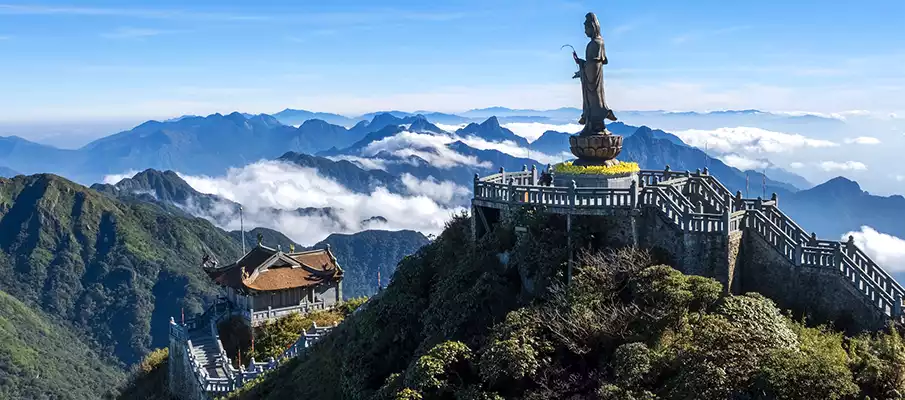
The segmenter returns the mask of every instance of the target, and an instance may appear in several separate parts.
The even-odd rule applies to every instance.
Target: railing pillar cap
[[[665,167],[664,171],[670,171],[670,166],[667,164]]]
[[[500,167],[499,170],[500,173],[503,173],[505,171],[504,167]]]
[[[703,174],[706,175],[710,174],[709,173],[709,170],[706,166],[703,170]]]
[[[532,171],[536,171],[537,170],[537,166],[536,164],[532,164],[531,169]]]
[[[849,235],[848,238],[848,244],[854,244],[854,239],[853,235]]]
[[[527,171],[528,169],[527,165],[523,164],[522,172],[523,171]]]

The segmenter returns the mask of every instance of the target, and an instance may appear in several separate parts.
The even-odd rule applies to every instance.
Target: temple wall
[[[315,299],[323,300],[326,308],[332,307],[340,301],[339,297],[340,293],[338,289],[338,284],[332,283],[328,285],[322,285],[316,288],[315,289]]]

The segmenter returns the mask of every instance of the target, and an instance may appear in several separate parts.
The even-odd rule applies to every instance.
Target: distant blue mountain
[[[472,136],[478,137],[492,142],[511,141],[523,147],[528,147],[529,143],[526,139],[513,133],[512,131],[501,126],[497,117],[491,115],[487,120],[480,124],[472,123],[463,128],[456,131],[456,134],[463,137]]]
[[[30,142],[17,137],[0,137],[0,158],[7,167],[26,174],[48,172],[66,176],[74,180],[88,183],[100,181],[105,175],[150,168],[158,170],[172,170],[190,174],[221,174],[231,167],[239,167],[263,159],[272,159],[288,151],[314,153],[335,147],[345,147],[359,140],[372,131],[372,127],[384,125],[409,123],[427,129],[441,130],[420,117],[412,117],[402,120],[389,116],[379,116],[370,122],[363,122],[351,130],[321,121],[312,121],[297,128],[281,124],[276,118],[263,114],[249,118],[237,112],[228,115],[214,114],[204,117],[188,116],[167,122],[148,121],[132,129],[96,140],[77,150],[63,150]]]
[[[464,117],[481,119],[495,116],[499,118],[520,117],[541,117],[548,120],[571,121],[577,121],[582,111],[579,109],[568,107],[550,110],[512,109],[504,107],[488,107],[490,108],[475,109],[459,114]]]
[[[831,133],[837,133],[846,129],[846,123],[840,119],[808,114],[796,115],[766,112],[757,110],[728,110],[703,113],[693,112],[641,111],[624,111],[617,113],[621,121],[634,125],[658,126],[673,131],[693,129],[703,129],[708,130],[729,127],[754,127],[774,131],[826,136]]]
[[[812,230],[821,237],[838,238],[850,231],[860,231],[862,226],[869,226],[881,232],[905,239],[905,221],[900,216],[905,215],[905,197],[898,195],[885,197],[872,195],[862,190],[858,183],[843,177],[837,177],[810,189],[779,197],[780,207],[789,214],[804,228]]]
[[[745,173],[735,168],[729,166],[717,159],[713,159],[697,148],[676,144],[666,139],[656,138],[650,128],[642,126],[632,135],[627,137],[623,140],[623,149],[619,158],[622,160],[638,162],[642,169],[664,169],[668,164],[673,171],[693,171],[707,167],[712,175],[717,177],[731,192],[740,191],[744,194],[747,187],[752,196],[757,196],[762,190],[763,178],[759,175],[746,177]],[[768,177],[766,181],[766,191],[768,195],[774,192],[785,194],[795,190],[786,183],[773,180]]]
[[[0,166],[0,177],[10,178],[16,176],[21,174],[16,171],[6,167]]]
[[[330,113],[315,112],[304,110],[288,109],[288,108],[272,115],[273,117],[280,121],[282,124],[295,126],[300,125],[309,120],[318,119],[334,125],[344,126],[352,126],[358,121],[341,115]]]

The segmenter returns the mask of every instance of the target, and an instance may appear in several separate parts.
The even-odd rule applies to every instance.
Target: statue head
[[[599,22],[595,14],[590,12],[586,14],[585,29],[585,34],[590,38],[595,38],[601,36],[601,30]]]

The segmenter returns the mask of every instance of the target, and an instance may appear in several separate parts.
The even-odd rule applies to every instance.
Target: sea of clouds
[[[246,231],[256,226],[278,230],[300,244],[310,245],[322,240],[331,233],[352,233],[367,229],[414,230],[427,234],[438,234],[453,214],[464,212],[464,208],[451,205],[460,197],[469,195],[467,189],[449,182],[440,182],[431,179],[421,180],[411,176],[403,176],[403,182],[411,193],[406,195],[393,193],[382,187],[365,194],[352,192],[341,184],[319,174],[316,170],[278,161],[262,161],[240,168],[232,168],[223,176],[204,176],[180,175],[188,184],[201,193],[213,194],[243,205]],[[188,204],[187,211],[210,220],[225,230],[240,230],[239,212],[233,204],[224,201],[212,210],[203,210]],[[331,207],[334,212],[328,215],[299,215],[295,210],[308,207],[319,208]],[[368,220],[377,216],[385,218],[387,222]]]

